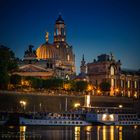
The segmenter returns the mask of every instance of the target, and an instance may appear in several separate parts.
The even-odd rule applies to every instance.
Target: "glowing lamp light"
[[[115,92],[119,92],[119,89],[117,88],[116,87]]]
[[[87,88],[89,90],[87,91],[92,91],[93,90],[93,86],[89,84]]]
[[[26,101],[21,100],[20,103],[21,105],[24,109],[25,110],[27,103]]]
[[[123,104],[122,106],[120,103],[119,108],[123,108]]]
[[[99,94],[102,92],[98,89],[97,92]]]
[[[80,103],[75,103],[74,106],[76,108],[80,106]]]

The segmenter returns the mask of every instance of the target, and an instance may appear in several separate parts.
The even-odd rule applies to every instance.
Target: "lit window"
[[[128,97],[130,97],[131,93],[130,95],[130,91],[128,91]]]
[[[111,66],[110,70],[110,74],[113,75],[115,75],[115,70],[113,66]]]
[[[111,79],[111,86],[114,87],[114,79]]]
[[[68,62],[70,59],[70,55],[68,53],[67,58]]]
[[[134,87],[137,88],[137,81],[134,82]]]
[[[136,90],[134,96],[136,99],[138,97],[137,92]]]
[[[130,81],[128,79],[127,86],[129,89],[130,87]]]

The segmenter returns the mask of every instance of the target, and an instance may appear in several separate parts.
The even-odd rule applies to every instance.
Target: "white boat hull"
[[[53,120],[49,119],[51,120],[47,119],[30,119],[21,117],[20,120],[20,125],[37,125],[52,126],[87,126],[92,125],[92,124],[82,120],[59,120],[55,119],[57,120]]]

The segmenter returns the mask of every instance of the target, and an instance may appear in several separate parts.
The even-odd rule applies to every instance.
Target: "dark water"
[[[38,126],[30,127],[26,126],[14,127],[12,126],[6,127],[2,126],[4,127],[0,127],[0,140],[140,140],[140,127],[134,126],[129,126],[125,127],[119,126],[95,126],[77,127],[60,127],[56,126],[56,127],[51,126],[51,127]]]

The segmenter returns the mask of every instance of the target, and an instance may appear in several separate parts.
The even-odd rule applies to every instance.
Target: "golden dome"
[[[47,41],[47,43],[43,44],[38,48],[37,49],[36,51],[37,59],[43,59],[56,58],[57,56],[57,49],[55,47],[55,45],[54,47],[51,43],[50,45]]]

